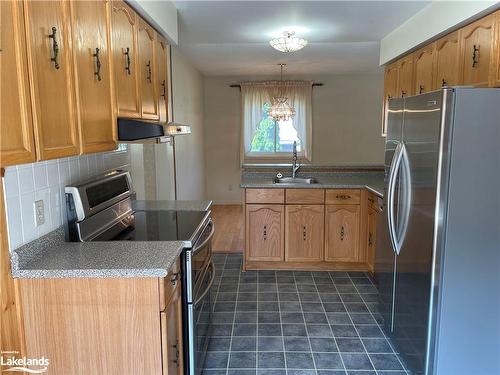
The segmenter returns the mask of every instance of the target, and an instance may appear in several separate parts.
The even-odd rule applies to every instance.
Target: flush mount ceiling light
[[[295,36],[295,32],[291,31],[285,31],[282,37],[274,38],[269,42],[272,47],[277,50],[283,52],[294,52],[300,50],[305,47],[308,43],[308,41],[304,39]]]
[[[295,116],[295,110],[292,105],[291,107],[288,102],[288,98],[283,95],[283,68],[287,64],[279,64],[281,69],[281,78],[279,96],[274,98],[273,99],[273,103],[269,111],[269,116],[273,118],[273,119],[277,121],[284,120],[286,121]]]

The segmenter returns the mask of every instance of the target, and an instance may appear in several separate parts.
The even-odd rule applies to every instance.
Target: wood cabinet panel
[[[82,151],[86,153],[112,150],[116,148],[115,136],[114,104],[112,98],[112,77],[109,35],[109,26],[107,14],[107,2],[100,0],[87,2],[79,1],[70,2],[71,6],[73,35],[73,50],[76,80],[80,127],[82,140]]]
[[[465,27],[461,31],[461,36],[460,40],[461,46],[461,61],[462,81],[464,85],[472,85],[480,87],[487,87],[490,83],[490,79],[493,75],[495,58],[495,35],[494,31],[495,19],[495,15],[491,14]]]
[[[384,77],[384,90],[382,118],[382,136],[386,136],[387,126],[387,108],[388,100],[392,98],[398,97],[398,66],[397,62],[389,65],[385,68]]]
[[[284,206],[280,205],[254,205],[252,204],[245,207],[246,215],[246,259],[253,261],[284,261]]]
[[[493,86],[498,87],[500,87],[500,11],[499,11],[495,13],[496,20],[495,27],[496,36],[495,41],[496,45],[495,50],[496,48],[496,57],[494,73],[493,82]]]
[[[368,269],[372,272],[374,272],[375,253],[376,247],[376,241],[377,219],[377,210],[370,207],[368,211],[367,224],[368,229],[367,234],[367,260]]]
[[[285,260],[288,261],[314,262],[323,260],[324,232],[324,205],[288,205],[285,209]]]
[[[182,309],[181,288],[179,284],[175,289],[172,299],[166,309],[160,313],[162,334],[162,360],[163,374],[174,375],[183,375],[183,362],[182,321]]]
[[[23,3],[25,14],[30,81],[32,97],[38,159],[44,160],[76,155],[80,152],[80,144],[76,108],[74,81],[70,21],[69,2],[61,1],[28,1]]]
[[[445,86],[453,86],[461,84],[460,69],[459,65],[460,57],[459,31],[456,31],[447,35],[435,42],[435,58],[434,71],[435,69],[434,78],[434,87],[439,88]]]
[[[327,205],[325,209],[325,261],[355,262],[361,261],[359,247],[360,221],[360,205]]]
[[[24,23],[23,14],[23,4],[18,1],[0,1],[1,26],[3,31],[0,35],[0,58],[2,94],[0,98],[1,102],[0,115],[0,161],[0,168],[9,165],[33,162],[36,158],[29,86]]]
[[[159,284],[160,306],[160,311],[164,310],[170,302],[171,299],[177,286],[179,286],[181,282],[180,273],[181,268],[180,261],[179,257],[170,271],[165,278],[159,278]]]
[[[257,204],[270,203],[284,203],[285,199],[285,189],[246,189],[245,193],[246,195],[246,203],[253,203]]]
[[[286,197],[285,199],[287,204],[323,204],[325,200],[325,189],[309,189],[286,189]]]
[[[414,53],[414,67],[415,71],[414,78],[414,92],[416,95],[425,93],[431,91],[435,89],[433,73],[433,68],[435,52],[435,47],[434,43],[424,47]]]
[[[413,55],[411,54],[398,60],[398,97],[405,97],[411,95],[414,91],[414,64]]]
[[[20,279],[20,286],[25,329],[29,334],[26,341],[26,355],[31,358],[39,358],[43,356],[50,359],[49,373],[57,374],[161,374],[161,333],[158,294],[158,281],[154,278],[73,278],[75,279]]]
[[[326,192],[325,204],[360,204],[361,198],[361,193],[359,189],[327,189]]]
[[[165,123],[168,121],[168,104],[169,98],[168,91],[169,85],[168,76],[168,72],[169,66],[167,57],[168,55],[168,49],[169,47],[167,41],[162,36],[158,35],[157,38],[157,45],[156,50],[157,62],[158,92],[158,108],[159,118],[160,122]]]
[[[158,87],[155,56],[156,44],[156,33],[152,27],[143,20],[139,18],[138,26],[138,63],[141,100],[141,118],[157,120],[159,118],[158,107]]]
[[[127,5],[122,1],[113,1],[111,4],[111,23],[113,50],[112,54],[113,62],[113,72],[115,79],[114,83],[116,100],[117,111],[118,117],[134,117],[136,118],[141,116],[137,54],[137,35],[138,19],[136,13]]]

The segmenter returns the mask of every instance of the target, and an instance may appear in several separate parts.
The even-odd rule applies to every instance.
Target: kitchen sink
[[[274,183],[280,184],[316,184],[319,182],[314,178],[298,178],[286,177],[282,177],[280,178],[276,178],[274,179]]]

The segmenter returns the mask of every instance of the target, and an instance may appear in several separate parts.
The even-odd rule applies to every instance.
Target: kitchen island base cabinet
[[[284,261],[284,206],[280,205],[258,205],[250,204],[246,206],[246,236],[247,260],[252,261]]]
[[[360,247],[359,243],[360,231],[360,205],[327,205],[325,209],[325,226],[326,230],[325,243],[325,260],[335,262],[357,262],[361,261],[360,256]]]
[[[165,310],[161,312],[162,346],[162,359],[163,375],[183,375],[184,371],[182,357],[183,359],[182,324],[182,305],[181,290],[180,286],[177,286]]]
[[[315,262],[323,260],[324,217],[324,205],[286,205],[285,222],[285,260],[288,262]]]

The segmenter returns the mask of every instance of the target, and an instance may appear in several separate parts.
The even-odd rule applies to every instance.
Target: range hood
[[[126,118],[118,118],[118,142],[129,142],[140,143],[143,141],[148,143],[156,141],[158,143],[163,143],[173,136],[182,135],[191,133],[191,126],[172,122],[166,124],[158,122],[150,122],[146,120]]]

